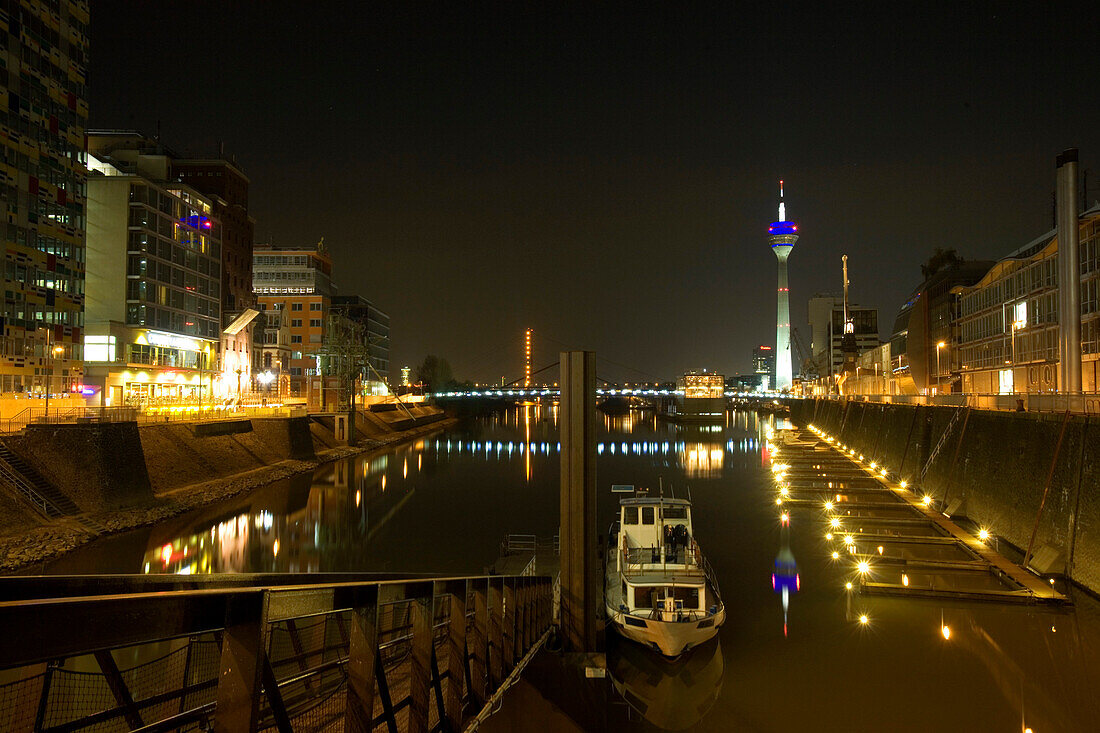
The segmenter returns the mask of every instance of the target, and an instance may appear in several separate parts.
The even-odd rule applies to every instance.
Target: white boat
[[[608,621],[623,636],[656,650],[668,657],[675,657],[715,636],[726,615],[711,568],[703,556],[692,530],[690,500],[642,496],[621,499],[619,520],[610,530],[605,576],[605,603]]]

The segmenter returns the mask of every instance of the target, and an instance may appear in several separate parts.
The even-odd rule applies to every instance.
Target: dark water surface
[[[794,510],[789,531],[781,529],[762,433],[765,424],[752,414],[730,412],[724,425],[682,428],[658,423],[648,412],[626,417],[602,418],[598,469],[600,532],[612,521],[618,501],[608,490],[613,482],[657,487],[659,477],[679,495],[691,488],[696,536],[717,572],[729,616],[718,642],[673,665],[628,647],[608,657],[616,695],[577,701],[579,719],[592,728],[782,731],[1065,731],[1100,730],[1100,603],[1076,590],[1072,608],[869,597],[849,594],[844,586],[849,568],[830,560],[822,516],[811,510]],[[558,466],[556,410],[531,406],[465,423],[379,456],[347,460],[160,525],[101,540],[43,568],[48,573],[150,573],[380,571],[464,574],[481,572],[497,557],[501,540],[510,532],[552,536],[558,525]],[[772,585],[773,566],[778,556],[798,562],[798,584],[789,594],[787,612]],[[530,730],[569,727],[546,719]]]

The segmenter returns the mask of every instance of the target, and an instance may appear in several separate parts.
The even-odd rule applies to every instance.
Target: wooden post
[[[490,688],[495,691],[503,680],[502,669],[502,649],[503,643],[502,636],[503,592],[504,578],[497,576],[489,576],[488,602],[489,618],[489,633],[488,676]]]
[[[517,603],[517,587],[518,579],[512,578],[503,580],[502,650],[502,665],[504,674],[509,673],[514,666],[516,659]]]
[[[429,710],[430,692],[432,683],[431,660],[433,641],[433,583],[408,583],[406,594],[411,603],[412,648],[411,653],[410,690],[410,707],[407,730],[413,733],[427,733],[429,726]]]
[[[561,452],[560,514],[561,520],[561,616],[560,620],[563,649],[567,652],[597,651],[597,604],[598,590],[595,519],[596,496],[595,353],[588,350],[560,353],[561,376],[560,425]]]
[[[447,632],[447,663],[446,667],[447,681],[443,697],[443,706],[448,727],[452,731],[461,731],[463,721],[462,696],[465,663],[464,657],[466,644],[466,605],[468,582],[460,580],[437,583],[436,595],[449,594],[449,610]]]
[[[478,578],[472,581],[473,586],[474,618],[471,637],[468,641],[470,664],[471,701],[480,707],[487,699],[487,679],[489,630],[488,578]]]
[[[378,586],[370,586],[358,590],[357,596],[353,600],[349,633],[349,655],[347,667],[348,680],[345,719],[345,732],[350,733],[369,733],[373,730],[376,650],[377,646],[377,610]]]
[[[263,659],[266,655],[269,636],[267,617],[269,591],[241,595],[229,600],[222,643],[214,720],[214,730],[219,733],[253,733],[257,730]]]

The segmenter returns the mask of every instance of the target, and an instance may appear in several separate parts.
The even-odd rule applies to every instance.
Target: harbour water
[[[721,424],[688,427],[659,423],[650,412],[635,412],[619,417],[602,417],[598,447],[599,533],[613,520],[617,501],[610,484],[631,484],[693,498],[695,534],[717,573],[729,617],[716,643],[672,665],[639,649],[620,646],[608,659],[610,681],[604,697],[577,698],[569,715],[588,729],[919,731],[935,730],[1062,731],[1094,729],[1100,707],[1092,691],[1100,676],[1100,603],[1077,590],[1069,607],[860,596],[844,589],[852,569],[830,557],[822,516],[810,508],[792,511],[789,528],[782,526],[764,436],[766,418],[732,411]],[[350,459],[153,527],[103,539],[39,569],[50,574],[371,571],[444,574],[480,573],[494,561],[508,532],[551,537],[557,531],[559,462],[555,407],[535,405],[465,422],[384,454]]]

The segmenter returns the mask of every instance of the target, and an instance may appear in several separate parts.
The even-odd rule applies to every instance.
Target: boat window
[[[627,525],[638,525],[638,507],[634,506],[624,507],[623,523]]]
[[[642,507],[642,525],[651,525],[655,523],[655,516],[654,507]]]
[[[686,506],[667,506],[663,508],[662,514],[665,519],[686,519],[687,517]]]
[[[636,586],[634,589],[634,608],[641,609],[649,609],[653,608],[654,592],[655,588],[651,586]]]
[[[700,609],[699,596],[699,587],[676,587],[672,589],[674,599],[683,602],[683,608],[688,609]]]

